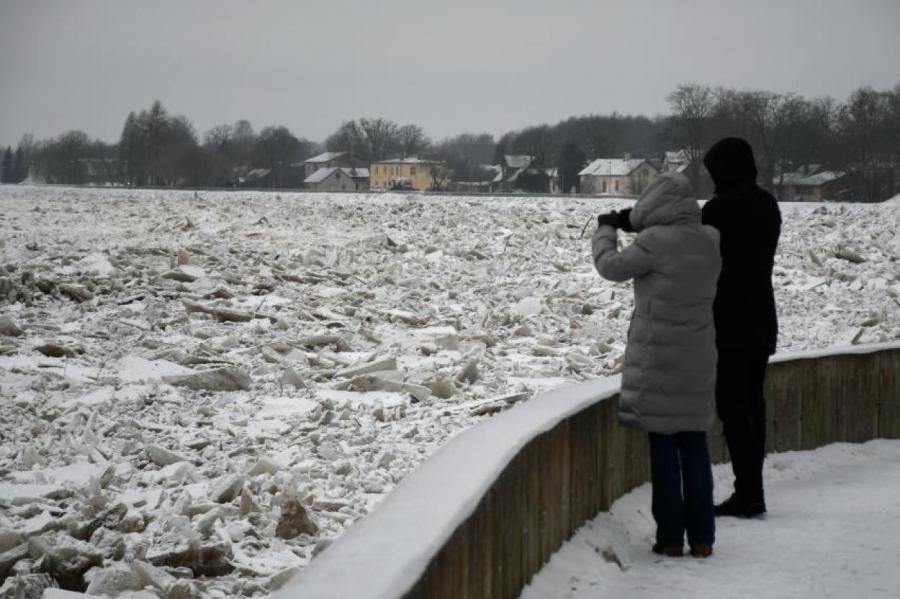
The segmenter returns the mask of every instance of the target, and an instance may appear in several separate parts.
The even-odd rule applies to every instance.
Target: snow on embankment
[[[188,588],[209,596],[269,593],[389,492],[409,471],[458,433],[492,413],[548,387],[614,373],[620,362],[632,299],[629,287],[601,281],[592,270],[581,228],[597,211],[627,206],[625,200],[215,193],[3,187],[0,194],[5,233],[0,246],[0,419],[7,424],[0,432],[0,550],[28,551],[7,562],[27,574],[52,544],[80,557],[68,571],[52,573],[69,587],[153,584],[171,594]],[[900,339],[898,207],[785,204],[785,229],[775,277],[785,349]]]

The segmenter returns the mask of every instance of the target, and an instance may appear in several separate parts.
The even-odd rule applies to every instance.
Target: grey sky
[[[296,135],[321,141],[345,119],[380,115],[402,123],[419,123],[435,139],[466,131],[500,133],[530,124],[557,121],[571,115],[612,112],[652,114],[666,112],[665,94],[684,81],[843,98],[861,84],[885,89],[900,83],[900,0],[523,0],[513,1],[475,0],[321,0],[317,1],[143,0],[0,0],[0,144],[15,144],[26,130],[40,139],[76,128],[107,141],[116,141],[128,111],[147,108],[156,97],[173,113],[188,115],[200,134],[215,124],[248,118],[257,129],[270,124],[286,124]]]

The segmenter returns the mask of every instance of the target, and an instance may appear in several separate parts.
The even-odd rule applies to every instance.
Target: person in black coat
[[[716,393],[716,408],[722,423],[735,477],[732,497],[715,507],[716,514],[751,518],[766,512],[762,475],[766,438],[765,401],[763,391],[768,358],[775,350],[778,328],[772,280],[773,265],[782,222],[776,198],[756,184],[757,171],[751,145],[741,138],[724,138],[710,148],[702,160],[715,185],[715,194],[702,208],[702,222],[719,230],[722,266],[713,307],[718,355]]]

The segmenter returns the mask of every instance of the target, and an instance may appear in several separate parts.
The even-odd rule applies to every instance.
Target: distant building
[[[305,180],[318,170],[323,168],[336,167],[347,167],[352,166],[350,162],[350,155],[346,152],[326,152],[295,164],[291,167],[298,167],[302,168],[302,180]]]
[[[327,167],[319,169],[304,180],[305,188],[316,191],[364,191],[369,189],[369,170],[365,168],[339,167]]]
[[[395,189],[411,189],[421,191],[437,188],[443,188],[446,184],[446,167],[444,162],[411,157],[407,158],[379,161],[371,164],[369,168],[369,179],[371,188],[384,190]]]
[[[534,160],[534,157],[529,155],[504,155],[502,164],[501,165],[505,177],[507,178],[517,170],[528,168]]]
[[[787,173],[773,180],[773,186],[780,201],[818,201],[839,199],[848,193],[850,186],[849,179],[845,172],[826,170],[819,164],[811,164],[802,166],[793,172]]]
[[[489,191],[498,191],[502,185],[504,179],[503,174],[503,169],[502,165],[489,165],[485,164],[480,166],[487,176],[491,176],[489,183]]]
[[[502,171],[503,179],[503,186],[508,190],[513,190],[519,187],[518,182],[519,178],[528,171],[535,157],[528,155],[503,155],[503,161],[500,166]]]
[[[528,155],[504,155],[502,164],[498,165],[502,174],[502,188],[507,191],[513,191],[520,190],[535,193],[560,193],[560,182],[557,168],[542,168],[535,161],[535,157]]]
[[[273,179],[271,169],[257,168],[248,171],[244,174],[238,177],[238,184],[243,187],[260,188],[267,188],[273,186]]]
[[[448,182],[448,190],[455,191],[474,192],[489,193],[497,191],[501,188],[503,180],[503,174],[501,165],[494,165],[485,164],[477,166],[477,170],[481,172],[481,177],[472,177],[477,180],[467,180],[453,179]]]
[[[659,174],[659,170],[648,161],[644,159],[633,159],[627,156],[622,159],[596,159],[579,172],[581,194],[640,195],[647,187]]]

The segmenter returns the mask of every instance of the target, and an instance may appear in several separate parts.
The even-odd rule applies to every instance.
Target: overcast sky
[[[269,124],[285,124],[298,136],[321,141],[346,119],[379,115],[403,123],[418,123],[435,139],[465,131],[498,133],[576,115],[613,112],[651,115],[668,111],[665,96],[681,81],[844,98],[860,84],[885,89],[900,83],[900,0],[442,0],[321,0],[317,1],[143,0],[0,0],[0,144],[15,144],[25,131],[43,139],[76,128],[109,142],[116,141],[128,111],[148,107],[157,97],[173,113],[192,119],[199,134],[216,124],[246,118],[258,129]]]

